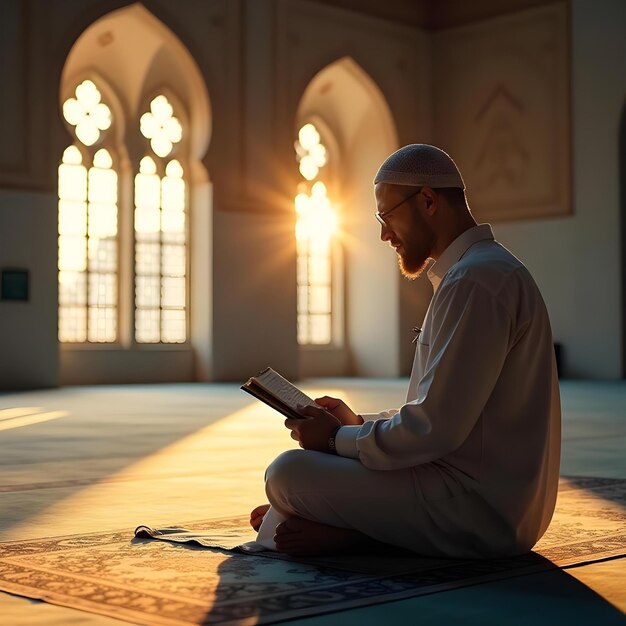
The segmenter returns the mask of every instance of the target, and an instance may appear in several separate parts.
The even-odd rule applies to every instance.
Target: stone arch
[[[156,88],[165,72],[169,83],[188,105],[193,139],[191,148],[192,156],[199,161],[205,156],[211,137],[211,109],[209,96],[199,68],[188,49],[171,29],[158,19],[139,2],[102,16],[86,28],[76,40],[67,57],[61,76],[61,85],[65,84],[71,76],[87,67],[94,69],[110,84],[116,85],[118,90],[124,93],[125,112],[128,120],[132,121],[136,115],[142,95],[148,90]]]
[[[398,330],[399,318],[399,294],[397,266],[393,255],[379,240],[379,229],[373,215],[375,208],[372,180],[379,165],[398,145],[396,128],[390,108],[381,90],[367,72],[351,57],[342,57],[323,68],[312,78],[302,94],[296,113],[296,127],[308,119],[321,119],[332,133],[339,151],[341,179],[341,235],[344,246],[345,268],[344,310],[346,343],[344,373],[368,376],[396,376],[399,372]]]
[[[186,158],[187,168],[189,218],[194,227],[189,230],[189,294],[188,310],[192,311],[188,350],[164,352],[162,360],[155,351],[147,357],[133,348],[132,329],[127,326],[120,350],[109,350],[98,355],[78,351],[61,356],[61,382],[88,382],[81,373],[90,370],[100,382],[118,382],[209,379],[210,372],[211,337],[210,332],[210,301],[211,287],[210,239],[212,216],[212,195],[209,174],[203,164],[208,148],[212,131],[211,105],[206,85],[195,59],[177,35],[141,3],[132,3],[100,16],[87,26],[75,40],[65,60],[60,78],[60,104],[67,95],[67,89],[79,76],[93,74],[101,77],[117,96],[116,108],[124,121],[124,135],[120,142],[127,148],[120,179],[120,197],[126,198],[126,214],[120,226],[120,241],[126,251],[119,258],[128,270],[132,265],[132,217],[133,177],[144,149],[138,133],[138,122],[148,94],[153,94],[165,85],[184,109],[180,114],[187,124]],[[125,277],[121,277],[120,304],[128,309],[132,306],[131,297],[130,271],[126,271]],[[141,380],[137,379],[137,370],[142,370]],[[89,367],[85,367],[84,359],[89,359]]]

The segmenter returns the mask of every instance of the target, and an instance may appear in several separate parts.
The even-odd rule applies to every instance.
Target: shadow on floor
[[[479,584],[460,579],[456,588],[432,592],[415,582],[414,597],[401,600],[393,600],[394,593],[413,593],[406,585],[406,576],[374,580],[357,576],[345,577],[341,571],[333,581],[332,571],[320,570],[319,577],[304,587],[298,586],[296,574],[291,585],[265,579],[234,555],[220,566],[220,576],[229,582],[221,582],[216,592],[214,607],[206,616],[204,625],[245,619],[247,623],[296,623],[300,626],[327,626],[331,624],[373,626],[384,624],[434,624],[447,626],[475,624],[483,626],[497,626],[514,624],[539,626],[597,624],[609,626],[626,624],[626,618],[622,612],[601,596],[567,572],[546,561],[545,566],[553,569],[529,575],[503,574],[503,579]],[[297,574],[297,564],[291,563],[292,571]]]

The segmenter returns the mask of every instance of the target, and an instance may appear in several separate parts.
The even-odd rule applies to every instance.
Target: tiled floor
[[[132,527],[147,520],[156,526],[182,520],[245,514],[253,505],[264,501],[262,481],[264,467],[282,450],[293,446],[278,415],[255,402],[232,385],[163,385],[71,388],[0,395],[0,541]],[[297,620],[298,626],[397,623],[438,624],[611,624],[626,623],[626,558],[562,571],[546,572],[322,617]],[[564,412],[562,474],[626,478],[626,382],[563,381],[561,386]],[[120,621],[0,593],[0,624],[10,626],[120,625]],[[377,410],[401,404],[407,381],[331,379],[310,382],[305,388],[313,394],[320,392],[341,395],[358,411]]]

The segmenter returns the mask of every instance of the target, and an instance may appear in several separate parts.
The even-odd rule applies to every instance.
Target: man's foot
[[[252,510],[250,517],[250,523],[253,529],[258,532],[265,515],[270,508],[270,504],[265,504],[258,506]]]
[[[335,527],[297,517],[291,517],[277,526],[276,533],[274,538],[278,551],[294,556],[312,556],[339,552],[368,540],[364,535],[354,530]]]

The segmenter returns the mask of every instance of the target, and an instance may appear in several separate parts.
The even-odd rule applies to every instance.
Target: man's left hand
[[[304,419],[287,419],[284,423],[287,428],[292,431],[291,434],[292,439],[299,441],[301,447],[308,450],[314,450],[324,452],[330,452],[328,444],[329,440],[341,425],[340,421],[330,413],[321,407],[308,406],[298,407],[298,412],[306,418]]]

